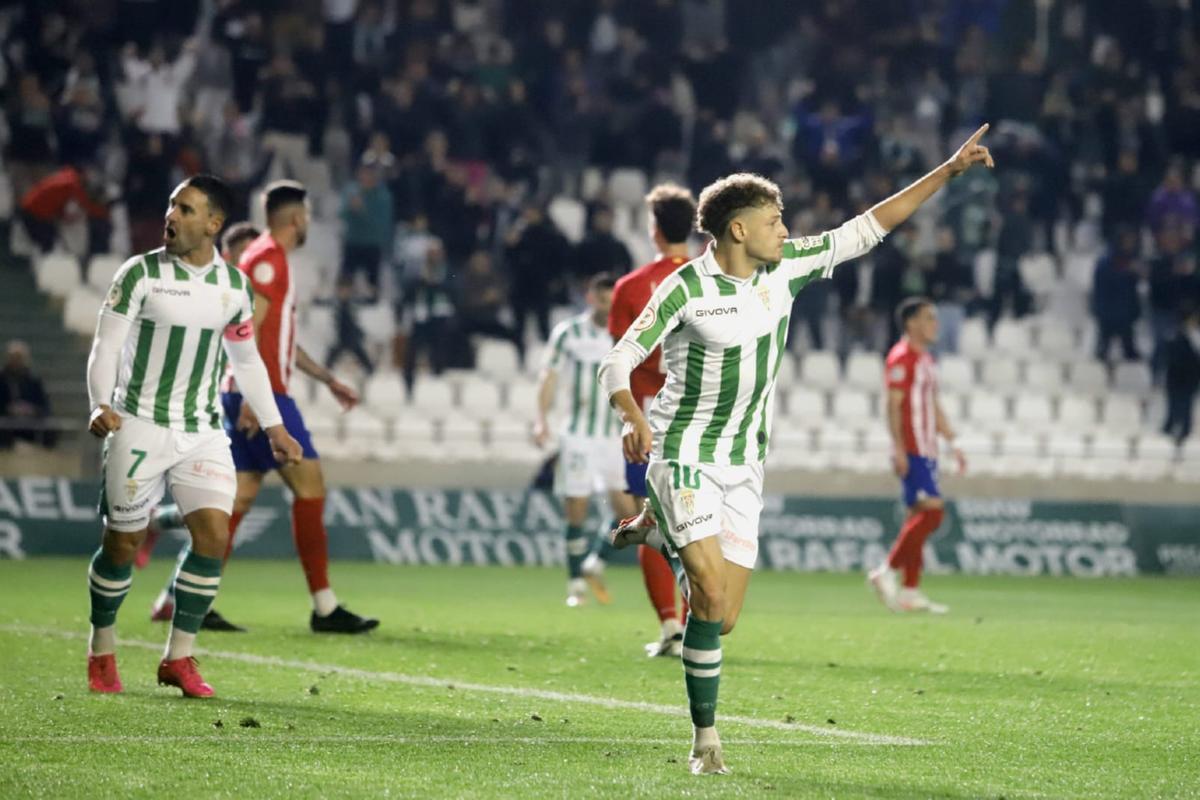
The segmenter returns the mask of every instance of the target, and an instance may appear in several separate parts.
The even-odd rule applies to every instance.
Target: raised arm
[[[885,231],[891,231],[905,221],[924,203],[950,180],[975,164],[982,163],[989,168],[994,168],[994,162],[988,148],[978,143],[990,125],[984,124],[945,162],[924,176],[887,199],[874,206],[870,212]]]

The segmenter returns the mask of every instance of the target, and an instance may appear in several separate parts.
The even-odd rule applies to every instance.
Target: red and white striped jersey
[[[265,231],[247,246],[240,258],[238,268],[248,276],[254,292],[269,301],[269,310],[257,332],[257,341],[260,354],[267,368],[273,392],[287,395],[295,363],[295,338],[296,316],[295,289],[284,249],[274,240],[269,231]]]
[[[890,351],[886,359],[885,378],[887,389],[904,391],[904,397],[901,409],[902,419],[902,432],[906,451],[910,454],[936,459],[938,454],[938,446],[936,418],[937,388],[936,364],[932,355],[927,351],[918,350],[912,347],[907,339],[901,339]]]

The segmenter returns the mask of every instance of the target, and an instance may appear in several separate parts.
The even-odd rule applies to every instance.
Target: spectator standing
[[[973,270],[970,264],[964,262],[960,257],[953,229],[949,227],[941,227],[938,232],[937,249],[933,268],[928,277],[927,292],[936,305],[938,314],[938,336],[935,347],[939,355],[954,354],[958,352],[958,337],[969,306],[976,300]]]
[[[87,215],[89,222],[89,252],[104,252],[107,248],[109,211],[103,199],[102,175],[91,167],[82,172],[68,165],[38,181],[21,197],[19,215],[27,233],[43,253],[52,251],[58,238],[58,225],[81,211]]]
[[[357,318],[352,281],[342,276],[338,282],[335,304],[335,319],[336,339],[326,358],[326,368],[332,370],[343,353],[347,353],[356,359],[368,376],[375,370],[365,348],[365,335]]]
[[[354,181],[343,190],[341,216],[344,225],[343,240],[343,259],[340,278],[352,283],[359,271],[365,275],[368,286],[368,299],[374,301],[379,296],[379,271],[384,252],[392,240],[392,218],[393,200],[390,192],[381,180],[380,170],[372,160],[360,164]]]
[[[408,392],[412,391],[418,359],[423,354],[428,358],[431,370],[437,376],[446,368],[450,339],[449,334],[453,324],[454,306],[448,280],[444,247],[438,242],[430,246],[421,275],[404,289],[402,304],[402,316],[409,333],[403,366],[403,376]]]
[[[541,341],[547,341],[550,333],[549,312],[553,297],[562,294],[564,278],[569,272],[572,251],[567,240],[548,217],[540,203],[531,203],[524,209],[520,218],[509,231],[506,258],[512,286],[513,307],[517,334],[524,336],[526,321],[531,314],[536,320]]]
[[[1031,297],[1020,274],[1019,265],[1021,258],[1032,249],[1034,227],[1028,212],[1028,195],[1023,191],[1018,191],[1008,200],[1008,208],[999,229],[996,250],[997,255],[992,294],[989,305],[988,323],[989,329],[993,328],[1007,305],[1011,305],[1014,316],[1021,317],[1030,311]]]
[[[1156,379],[1161,378],[1164,365],[1165,347],[1178,331],[1183,311],[1192,307],[1200,300],[1200,276],[1196,276],[1194,258],[1185,251],[1185,242],[1179,226],[1171,225],[1160,229],[1156,237],[1157,255],[1149,262],[1149,294],[1150,322],[1153,339],[1151,366]]]
[[[1185,185],[1182,166],[1176,162],[1168,168],[1160,185],[1152,194],[1146,212],[1146,219],[1152,230],[1156,232],[1169,224],[1181,225],[1187,238],[1192,239],[1200,222],[1200,205],[1194,192]]]
[[[1141,312],[1137,291],[1139,279],[1137,258],[1139,233],[1135,228],[1125,227],[1119,230],[1108,252],[1099,259],[1095,271],[1093,283],[1092,309],[1097,321],[1098,331],[1095,356],[1098,360],[1107,361],[1112,339],[1119,339],[1125,360],[1137,360],[1139,356],[1134,339],[1134,325]]]
[[[517,349],[519,360],[524,363],[524,341],[515,328],[502,322],[501,314],[509,305],[508,291],[503,279],[494,268],[491,257],[487,251],[480,249],[471,254],[467,261],[465,272],[458,284],[457,305],[460,332],[463,336],[480,335],[498,338],[512,342]]]
[[[275,158],[270,177],[294,177],[307,184],[312,182],[309,167],[309,141],[317,119],[317,92],[315,87],[301,75],[292,58],[284,51],[275,56],[261,75],[262,97],[262,143],[264,148],[273,153]]]
[[[1182,444],[1191,433],[1194,402],[1200,385],[1200,310],[1193,309],[1166,348],[1166,379],[1167,415],[1163,433],[1174,439],[1177,444]]]
[[[618,277],[627,273],[632,268],[632,258],[625,244],[613,234],[614,213],[610,205],[598,204],[592,209],[590,229],[576,248],[575,260],[576,274],[581,284],[586,284],[591,277],[602,272],[612,272]]]
[[[7,346],[4,366],[0,373],[0,449],[10,448],[17,439],[52,447],[55,439],[54,433],[41,427],[40,422],[50,415],[50,404],[41,379],[32,371],[30,351],[26,342],[12,339]]]

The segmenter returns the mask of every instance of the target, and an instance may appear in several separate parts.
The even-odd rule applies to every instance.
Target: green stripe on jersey
[[[121,289],[119,301],[112,307],[113,312],[124,315],[128,314],[133,291],[137,284],[146,274],[145,261],[140,261],[129,268],[122,279],[120,285]]]
[[[147,276],[151,279],[160,279],[160,264],[157,250],[146,254]]]
[[[741,345],[725,348],[723,354],[718,398],[709,422],[701,436],[699,451],[701,463],[713,463],[716,446],[722,432],[730,420],[737,399],[741,360]]]
[[[713,276],[718,288],[720,296],[729,296],[736,295],[737,291],[736,284],[731,280],[723,276]]]
[[[664,437],[663,454],[666,459],[679,459],[682,438],[695,413],[700,397],[707,351],[704,346],[692,341],[688,347],[684,389],[675,415],[670,424]]]
[[[204,279],[204,283],[212,285],[219,285],[219,277],[218,268],[215,267],[208,272]]]
[[[207,363],[208,350],[213,334],[212,329],[203,329],[200,335],[185,397],[183,410],[185,421],[185,431],[190,432],[196,432],[198,428],[197,408],[199,391]]]
[[[243,273],[235,267],[228,266],[231,287],[235,290],[240,290],[243,286]]]
[[[171,326],[169,333],[166,352],[162,367],[155,399],[153,419],[156,423],[166,426],[170,425],[170,403],[176,373],[178,368],[187,328],[180,326]]]
[[[680,276],[687,288],[689,296],[694,299],[703,296],[702,285],[700,279],[694,264],[689,264],[679,271]]]
[[[217,409],[217,387],[224,372],[227,359],[223,348],[219,343],[214,350],[213,366],[209,384],[209,391],[206,409],[210,416],[210,423],[213,428],[219,428],[220,415]]]
[[[582,384],[582,362],[576,361],[574,365],[574,375],[571,399],[572,406],[571,411],[571,418],[569,430],[572,434],[578,432],[579,417],[581,408],[580,395]]]
[[[772,383],[776,380],[785,351],[786,340],[790,316],[786,314],[780,318],[776,333],[776,360],[771,379]],[[761,462],[766,458],[768,446],[768,403],[764,403],[762,410],[758,436],[758,457]]]
[[[174,270],[174,279],[178,281],[186,281],[190,279],[189,273],[183,266],[176,262],[172,261],[172,263]]]
[[[824,234],[820,243],[811,247],[803,248],[797,248],[792,241],[785,241],[783,249],[783,259],[792,259],[813,256],[827,251],[831,245],[831,238],[829,234]]]
[[[653,324],[637,337],[638,344],[648,351],[659,337],[669,321],[684,305],[688,298],[688,291],[682,286],[678,286],[671,291],[659,306],[657,316]]]
[[[595,436],[596,432],[596,420],[598,385],[596,378],[599,364],[594,363],[590,363],[586,365],[586,372],[590,379],[588,384],[590,388],[588,406],[588,428],[587,433],[589,437]]]
[[[137,415],[142,390],[149,364],[149,360],[155,329],[155,323],[148,319],[142,319],[139,329],[135,354],[131,368],[131,376],[126,390],[125,407],[131,414]]]
[[[747,434],[767,382],[769,367],[769,359],[771,347],[771,335],[767,334],[757,339],[757,345],[755,365],[755,381],[752,393],[734,438],[730,458],[730,464],[744,464],[747,441]]]

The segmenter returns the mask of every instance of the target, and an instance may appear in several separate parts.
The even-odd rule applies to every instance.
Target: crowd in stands
[[[1160,377],[1200,295],[1196,264],[1200,218],[1200,8],[1177,0],[823,0],[819,2],[700,0],[41,0],[0,11],[5,159],[21,219],[41,248],[52,246],[54,220],[83,213],[93,220],[91,252],[106,251],[109,209],[124,208],[132,252],[158,246],[164,197],[179,176],[205,169],[234,185],[245,216],[255,188],[280,175],[326,186],[333,201],[315,211],[341,223],[340,281],[325,294],[337,305],[337,348],[370,369],[354,304],[379,300],[394,304],[408,336],[402,369],[409,382],[421,359],[436,370],[471,358],[446,344],[459,332],[506,339],[525,352],[528,325],[546,339],[552,306],[572,301],[589,274],[631,269],[644,234],[642,219],[600,187],[587,187],[589,172],[631,168],[698,189],[723,174],[746,169],[774,178],[784,189],[789,226],[798,235],[834,226],[933,166],[983,120],[993,124],[987,140],[1001,169],[973,171],[951,185],[933,211],[889,236],[863,268],[845,269],[800,295],[791,336],[814,348],[883,350],[896,334],[891,312],[903,297],[923,293],[938,301],[950,353],[963,318],[978,314],[989,323],[1038,311],[1024,263],[1032,253],[1087,255],[1096,358],[1150,359]],[[563,195],[588,201],[582,235],[563,230],[549,211],[551,198]],[[1143,353],[1134,334],[1145,319],[1152,334],[1152,351]],[[994,255],[984,281],[978,267],[982,252]]]

